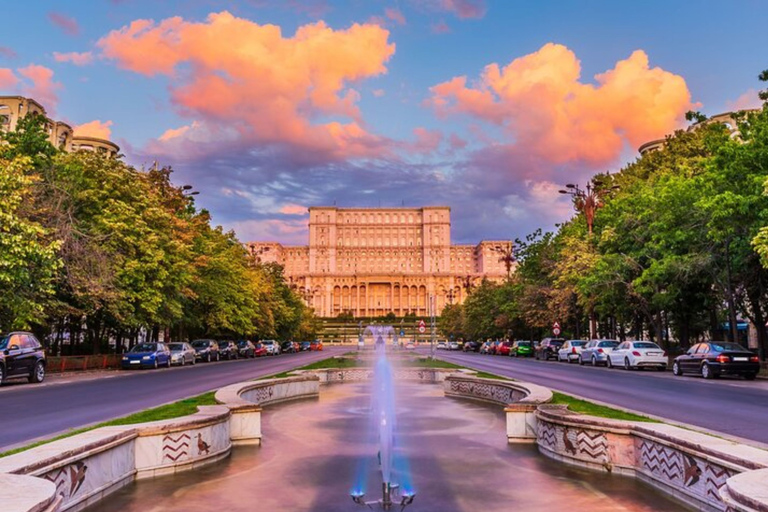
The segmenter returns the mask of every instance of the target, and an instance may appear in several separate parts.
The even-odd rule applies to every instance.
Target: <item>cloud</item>
[[[385,90],[383,89],[374,89],[372,92],[372,94],[376,97],[383,97],[385,94]]]
[[[19,80],[11,69],[5,68],[0,68],[0,89],[10,89],[15,88]]]
[[[5,46],[0,46],[0,57],[3,57],[9,59],[14,59],[18,56],[16,52],[16,51],[9,47]]]
[[[233,132],[240,141],[281,150],[301,149],[322,160],[369,156],[382,153],[384,141],[366,131],[357,104],[360,95],[350,85],[386,72],[385,64],[395,51],[395,45],[388,42],[389,31],[375,24],[355,24],[345,30],[332,30],[323,21],[299,27],[293,36],[285,37],[278,26],[260,24],[222,12],[209,15],[205,22],[197,23],[174,17],[156,23],[150,20],[137,20],[101,38],[97,44],[106,58],[114,60],[119,67],[151,77],[158,74],[172,77],[171,100],[181,115],[198,120],[198,129],[231,142]],[[183,136],[192,135],[193,130],[188,130]]]
[[[308,214],[308,210],[307,207],[295,204],[286,204],[280,209],[280,213],[287,215],[295,215],[304,216]]]
[[[68,35],[73,36],[78,36],[80,33],[80,28],[77,20],[64,14],[52,11],[48,13],[48,18],[50,22],[62,30]]]
[[[446,12],[451,14],[460,19],[478,19],[484,17],[487,11],[486,0],[410,0],[415,4],[428,10],[439,12]]]
[[[507,137],[509,147],[518,148],[550,163],[583,162],[592,165],[604,165],[615,161],[627,144],[636,147],[649,140],[663,136],[682,124],[684,113],[693,107],[689,90],[683,78],[660,68],[650,68],[647,55],[639,49],[604,73],[595,76],[596,85],[580,81],[581,65],[574,53],[564,46],[550,43],[533,53],[516,59],[502,68],[496,63],[487,65],[476,83],[469,84],[466,76],[459,76],[431,88],[431,97],[428,102],[440,116],[463,114],[501,128]]]
[[[23,68],[18,68],[17,72],[29,81],[22,86],[22,93],[33,98],[39,102],[52,114],[54,113],[58,103],[58,98],[57,91],[62,87],[60,83],[53,81],[53,71],[45,66],[31,64]]]
[[[111,136],[111,127],[114,123],[110,120],[104,122],[97,120],[93,120],[93,121],[75,126],[73,130],[76,136],[92,137],[109,140]]]
[[[58,62],[68,62],[73,64],[77,66],[84,66],[89,64],[93,62],[93,55],[90,51],[88,52],[71,52],[67,53],[53,52],[54,59]]]
[[[406,25],[406,19],[402,12],[396,8],[385,8],[385,16],[389,19],[395,22],[400,25]]]
[[[446,34],[451,32],[450,26],[443,20],[437,22],[430,25],[430,29],[432,33],[437,34]]]
[[[763,101],[759,98],[757,89],[751,88],[746,91],[734,100],[726,100],[725,107],[727,111],[737,111],[742,110],[757,109],[762,107]]]

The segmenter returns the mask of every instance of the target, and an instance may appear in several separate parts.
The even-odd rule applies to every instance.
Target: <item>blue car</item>
[[[140,343],[131,348],[122,358],[121,365],[123,369],[136,368],[157,368],[160,366],[171,367],[171,353],[167,346],[163,343]]]

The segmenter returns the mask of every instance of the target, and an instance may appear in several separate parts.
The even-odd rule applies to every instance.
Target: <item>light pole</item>
[[[455,297],[455,293],[453,288],[452,288],[446,293],[446,297],[448,300],[450,305],[453,305],[453,300]]]
[[[588,237],[592,237],[594,220],[596,211],[604,205],[603,198],[611,192],[620,188],[616,185],[605,187],[602,181],[596,178],[587,183],[585,189],[581,189],[577,184],[566,184],[565,190],[559,190],[560,194],[572,195],[574,207],[577,212],[584,213],[588,229]],[[594,308],[590,307],[590,338],[595,340],[597,327],[596,322],[596,316],[594,312]]]

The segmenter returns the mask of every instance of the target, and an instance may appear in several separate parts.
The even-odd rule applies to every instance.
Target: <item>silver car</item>
[[[171,352],[171,364],[183,366],[188,363],[194,365],[196,362],[196,351],[189,343],[183,342],[184,343],[179,342],[175,343],[169,343],[168,346]]]
[[[603,365],[607,365],[608,354],[619,345],[619,342],[615,340],[590,340],[580,353],[579,364],[582,365],[589,363],[593,366]]]
[[[262,342],[263,346],[267,349],[267,355],[278,355],[281,353],[280,346],[275,340],[263,340]]]

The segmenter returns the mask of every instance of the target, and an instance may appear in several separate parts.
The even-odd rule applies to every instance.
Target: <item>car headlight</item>
[[[155,356],[153,356],[147,355],[142,357],[143,360],[148,360],[152,358],[153,357]]]
[[[123,358],[122,356],[122,361],[127,361],[130,359],[126,356],[124,356]]]

